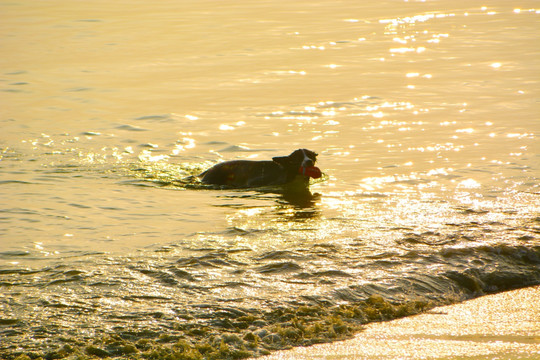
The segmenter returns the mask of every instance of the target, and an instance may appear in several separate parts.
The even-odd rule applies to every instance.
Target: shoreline
[[[377,359],[453,359],[514,358],[525,359],[540,358],[540,286],[535,286],[488,295],[451,305],[437,307],[425,313],[386,322],[368,324],[363,331],[348,340],[278,351],[270,355],[258,358],[260,360],[297,360],[320,359],[328,360]]]

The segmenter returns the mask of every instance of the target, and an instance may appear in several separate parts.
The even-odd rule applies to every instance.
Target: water
[[[0,351],[7,359],[18,355],[64,357],[77,355],[164,357],[175,352],[176,358],[232,358],[263,354],[270,350],[345,338],[368,322],[413,314],[439,304],[454,302],[487,293],[540,283],[539,118],[538,2],[493,1],[483,7],[465,2],[315,2],[311,1],[263,2],[102,2],[82,3],[14,1],[0,3],[1,88],[0,235]],[[264,159],[288,154],[299,147],[318,151],[323,178],[313,182],[309,194],[276,189],[216,190],[185,180],[219,161],[233,159]]]

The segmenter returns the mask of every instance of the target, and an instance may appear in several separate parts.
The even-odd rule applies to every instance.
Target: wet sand
[[[315,359],[420,359],[492,359],[496,358],[507,359],[527,359],[540,358],[540,285],[478,298],[458,304],[436,308],[427,313],[388,322],[370,324],[353,339],[340,342],[297,348],[291,350],[278,352],[260,359],[268,360]]]

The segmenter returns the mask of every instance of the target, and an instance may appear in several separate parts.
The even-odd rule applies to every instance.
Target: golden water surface
[[[290,320],[272,316],[281,308],[302,319],[298,306],[319,306],[327,315],[343,304],[361,305],[368,296],[382,296],[385,302],[409,304],[389,317],[418,312],[418,301],[439,304],[540,282],[539,255],[540,102],[539,2],[535,1],[302,1],[0,1],[0,285],[6,288],[0,325],[15,347],[0,344],[0,351],[34,351],[48,341],[49,351],[67,351],[60,338],[83,339],[80,352],[94,355],[93,346],[116,355],[109,345],[89,345],[96,333],[136,327],[161,333],[166,326],[179,337],[193,345],[212,338],[218,349],[221,339],[231,348],[251,347],[221,336],[223,331],[250,331],[258,343],[249,354],[329,339],[301,337],[285,340]],[[316,151],[323,178],[312,182],[310,194],[291,194],[273,190],[214,190],[184,180],[225,159],[264,160],[288,154],[299,147]],[[227,328],[221,318],[238,314],[252,318],[249,327]],[[208,333],[196,335],[185,329],[204,322]],[[367,315],[351,321],[361,323],[375,319]],[[145,340],[145,333],[122,341]],[[138,343],[136,351],[148,351]]]

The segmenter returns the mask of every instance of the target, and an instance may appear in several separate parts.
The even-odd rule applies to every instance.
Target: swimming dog
[[[205,184],[220,185],[237,188],[244,188],[264,186],[283,185],[290,183],[296,180],[302,180],[307,186],[310,177],[315,178],[321,177],[321,173],[320,169],[314,166],[318,154],[312,151],[305,149],[298,149],[288,156],[274,157],[269,161],[233,160],[217,164],[199,175],[201,182]]]

